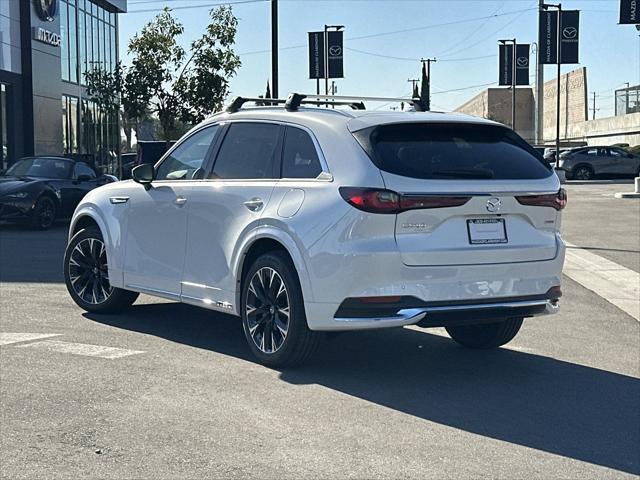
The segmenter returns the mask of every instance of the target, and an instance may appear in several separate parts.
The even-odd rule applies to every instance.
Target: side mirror
[[[85,174],[81,174],[76,178],[76,182],[80,183],[85,182],[91,180],[91,178],[89,175]]]
[[[154,179],[154,168],[152,164],[142,164],[132,169],[131,174],[132,174],[132,178],[135,182],[143,185],[147,189],[149,189],[151,184]]]

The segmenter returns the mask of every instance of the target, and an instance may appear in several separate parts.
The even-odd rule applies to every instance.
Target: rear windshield
[[[353,134],[380,170],[402,176],[423,179],[537,179],[548,177],[552,172],[551,168],[531,146],[511,130],[505,127],[490,125],[443,123],[405,123],[380,126],[358,131]]]

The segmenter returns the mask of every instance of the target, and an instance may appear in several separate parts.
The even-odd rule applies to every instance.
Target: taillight
[[[450,207],[460,206],[465,204],[472,198],[468,196],[417,195],[402,195],[390,190],[353,187],[340,187],[339,191],[344,200],[356,208],[370,213],[393,214],[414,209],[424,209]]]
[[[522,205],[533,206],[551,207],[557,210],[561,210],[565,208],[567,203],[567,195],[566,190],[561,188],[556,194],[532,195],[520,196],[516,196],[517,201]]]

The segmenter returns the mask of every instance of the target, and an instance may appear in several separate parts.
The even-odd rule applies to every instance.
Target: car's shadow
[[[635,378],[538,355],[503,349],[492,351],[469,351],[458,347],[448,339],[411,329],[393,329],[343,334],[325,343],[320,353],[309,366],[281,371],[280,379],[293,384],[316,384],[420,418],[488,437],[635,474],[640,474],[640,381]],[[153,335],[176,342],[252,361],[239,321],[233,317],[175,303],[134,305],[124,314],[113,316],[85,314],[87,318],[110,326]]]

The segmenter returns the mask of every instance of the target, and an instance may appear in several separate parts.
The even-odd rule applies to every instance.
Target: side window
[[[225,137],[215,162],[212,174],[212,178],[229,179],[267,179],[276,178],[275,172],[276,154],[280,126],[275,124],[261,123],[235,123],[230,125],[229,130]]]
[[[208,151],[218,129],[218,124],[205,128],[192,135],[175,148],[169,157],[165,158],[157,169],[156,176],[156,180],[189,180],[201,178],[202,168]]]
[[[90,179],[95,179],[96,177],[95,171],[88,165],[84,163],[80,162],[75,164],[74,173],[74,178],[78,178],[81,175],[85,175],[90,177]]]
[[[610,149],[610,155],[614,157],[620,157],[624,156],[621,151],[614,149]]]
[[[283,155],[282,178],[315,178],[322,172],[322,168],[317,153],[314,143],[308,133],[301,129],[293,127],[287,127]]]
[[[598,150],[594,148],[591,148],[584,152],[584,153],[591,156],[597,156],[598,154]]]

